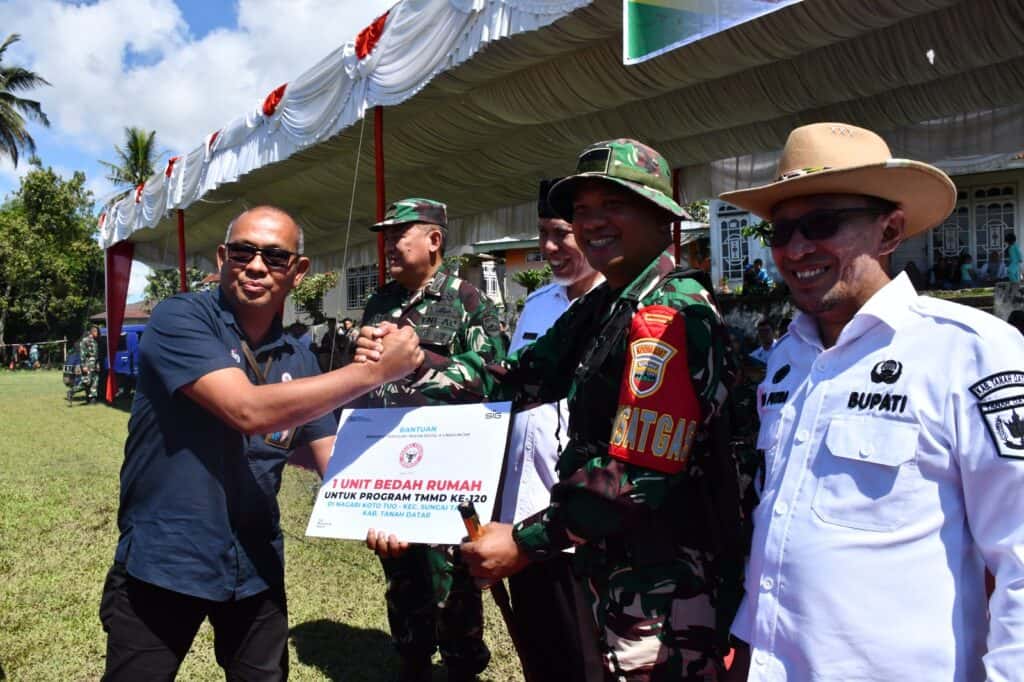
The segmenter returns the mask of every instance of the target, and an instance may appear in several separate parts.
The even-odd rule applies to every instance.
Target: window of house
[[[987,190],[985,198],[975,203],[975,262],[985,262],[990,252],[994,251],[1001,252],[1004,247],[1004,235],[1015,230],[1016,203],[1013,188],[1004,186]]]
[[[346,274],[346,305],[348,309],[364,309],[367,299],[377,290],[377,264],[372,264],[348,268]]]
[[[932,234],[932,252],[933,262],[940,257],[954,257],[970,253],[976,265],[986,263],[990,252],[1004,250],[1004,235],[1015,230],[1017,203],[1015,185],[1003,183],[991,186],[972,187],[958,191],[956,209]]]
[[[968,201],[959,202],[954,210],[939,227],[932,231],[932,240],[935,257],[957,257],[961,252],[969,249],[970,239],[970,210]]]
[[[721,256],[722,276],[729,280],[737,280],[742,279],[745,262],[749,257],[748,239],[742,235],[742,231],[747,225],[750,218],[748,213],[733,210],[736,211],[720,210],[718,216],[720,223]]]
[[[485,295],[493,301],[497,305],[503,304],[496,265],[493,261],[483,261],[481,265]]]

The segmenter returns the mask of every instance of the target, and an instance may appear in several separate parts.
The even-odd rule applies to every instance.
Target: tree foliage
[[[106,178],[118,188],[122,196],[145,182],[155,171],[155,166],[163,154],[157,152],[156,132],[136,127],[127,127],[124,131],[124,146],[114,145],[117,158],[115,162],[99,161],[108,171]]]
[[[16,65],[6,65],[2,63],[4,54],[9,46],[20,40],[19,34],[10,34],[0,45],[0,154],[6,154],[17,167],[20,151],[26,151],[31,154],[35,152],[35,142],[26,129],[26,117],[48,127],[49,121],[39,102],[19,97],[19,93],[49,84],[46,80],[34,72]]]
[[[513,274],[513,280],[525,288],[528,295],[538,288],[548,283],[551,279],[552,274],[550,266],[546,265],[541,269],[530,269],[517,272]]]
[[[78,338],[89,314],[102,309],[103,277],[103,254],[94,237],[95,222],[91,193],[85,188],[86,176],[78,171],[69,179],[62,178],[50,168],[43,168],[35,158],[32,169],[22,178],[19,190],[0,207],[0,344],[7,338],[23,340]]]
[[[326,273],[307,274],[300,283],[292,290],[291,295],[297,307],[309,316],[314,324],[320,324],[326,321],[326,317],[323,312],[323,298],[325,294],[336,286],[339,280],[338,274],[334,272],[324,272]]]
[[[693,221],[704,223],[709,222],[709,201],[705,199],[691,202],[683,205],[683,207],[691,217]]]
[[[144,291],[144,298],[152,308],[159,302],[180,292],[180,276],[178,268],[164,268],[162,269],[153,269],[146,277],[147,282]],[[214,284],[202,284],[207,274],[195,267],[187,267],[186,272],[186,280],[190,291],[201,291],[211,288]]]

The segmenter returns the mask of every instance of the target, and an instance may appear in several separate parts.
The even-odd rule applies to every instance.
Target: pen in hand
[[[458,509],[463,521],[468,535],[471,541],[476,541],[480,536],[482,530],[477,512],[476,512],[474,503],[469,501],[465,501],[458,504]]]

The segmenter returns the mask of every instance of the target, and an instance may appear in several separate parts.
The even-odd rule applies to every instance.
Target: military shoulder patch
[[[1016,371],[1006,371],[985,377],[971,386],[970,391],[978,400],[978,406],[985,421],[986,426],[1000,456],[1009,458],[1024,459],[1024,372]]]
[[[609,454],[616,459],[665,473],[677,473],[685,467],[701,418],[700,405],[691,381],[686,350],[686,334],[685,319],[680,312],[667,306],[657,305],[643,308],[633,316],[627,348],[627,357],[620,389],[617,413],[609,443]]]

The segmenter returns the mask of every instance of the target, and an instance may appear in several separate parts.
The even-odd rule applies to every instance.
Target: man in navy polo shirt
[[[322,474],[332,449],[336,424],[330,411],[380,384],[399,379],[421,363],[423,355],[411,330],[395,340],[380,362],[352,365],[321,375],[314,356],[283,331],[278,313],[289,291],[299,283],[311,264],[302,254],[302,231],[289,215],[273,207],[258,207],[242,213],[231,224],[217,254],[221,283],[216,291],[174,296],[155,308],[140,346],[140,369],[121,474],[118,547],[103,592],[99,616],[108,635],[105,680],[172,680],[202,621],[208,617],[214,629],[216,657],[229,679],[278,680],[288,677],[287,616],[284,588],[283,544],[276,498],[285,461],[295,453],[315,460]]]

